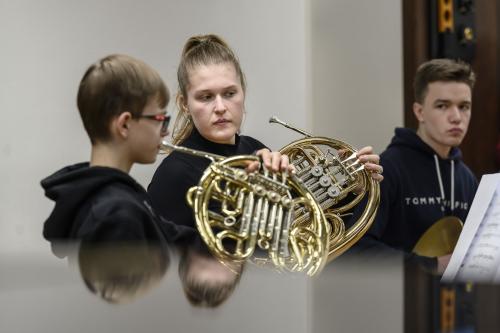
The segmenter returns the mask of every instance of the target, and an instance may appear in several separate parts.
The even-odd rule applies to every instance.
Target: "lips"
[[[453,135],[459,135],[463,133],[463,130],[460,128],[453,128],[447,131],[447,132]]]
[[[216,125],[228,123],[230,122],[229,120],[222,118],[217,120],[212,124]]]

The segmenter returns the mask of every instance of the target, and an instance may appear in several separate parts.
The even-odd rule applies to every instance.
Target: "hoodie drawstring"
[[[445,210],[444,205],[445,197],[444,188],[442,180],[442,178],[439,166],[439,162],[438,158],[436,154],[434,154],[434,157],[437,175],[440,189],[442,204],[441,203],[441,208],[444,213]],[[455,211],[454,210],[454,160],[451,160],[451,178],[450,182],[451,186],[450,191],[450,204],[451,212]]]

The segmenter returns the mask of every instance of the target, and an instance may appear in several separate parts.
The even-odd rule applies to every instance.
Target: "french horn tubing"
[[[252,155],[243,155],[226,157],[174,145],[165,141],[162,144],[162,151],[177,151],[210,159],[211,163],[204,172],[197,186],[191,187],[186,195],[187,201],[193,210],[197,228],[203,240],[213,255],[222,262],[250,260],[264,266],[272,266],[281,271],[290,272],[304,272],[311,276],[321,271],[328,258],[329,241],[327,221],[320,206],[313,196],[302,183],[301,179],[287,172],[273,173],[262,167],[257,172],[247,173],[244,168],[251,162],[259,161],[259,157]],[[307,221],[296,221],[297,211],[307,215]]]
[[[305,137],[292,142],[281,149],[280,153],[288,155],[290,161],[295,167],[297,176],[313,195],[321,207],[328,222],[329,243],[328,256],[328,262],[339,256],[357,242],[370,227],[374,219],[380,200],[380,190],[378,182],[374,180],[359,161],[354,148],[345,142],[325,137],[315,137],[305,131],[290,125],[273,116],[268,122],[276,123],[293,130],[305,136]],[[343,219],[362,200],[365,195],[368,195],[365,207],[362,213],[354,223],[347,227]],[[301,212],[295,216],[298,221],[302,220],[307,221],[308,217],[306,212]]]

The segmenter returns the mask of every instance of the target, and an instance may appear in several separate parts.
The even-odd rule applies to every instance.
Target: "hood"
[[[49,240],[60,239],[68,239],[79,210],[88,198],[107,185],[111,183],[123,183],[135,188],[139,191],[143,191],[141,186],[127,174],[117,169],[105,167],[90,167],[88,163],[80,163],[63,168],[41,181],[41,185],[45,191],[47,197],[55,202],[55,206],[51,214],[45,222],[43,232],[44,237]]]
[[[433,156],[437,153],[418,136],[414,130],[406,128],[396,128],[394,137],[388,147],[405,146],[421,152],[427,155]],[[462,159],[462,155],[460,149],[457,147],[453,147],[450,151],[450,153],[447,159],[456,161]]]

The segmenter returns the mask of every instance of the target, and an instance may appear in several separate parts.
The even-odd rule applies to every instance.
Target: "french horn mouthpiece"
[[[271,118],[270,116],[269,123],[278,123],[280,122],[278,118],[276,116],[272,116]]]

